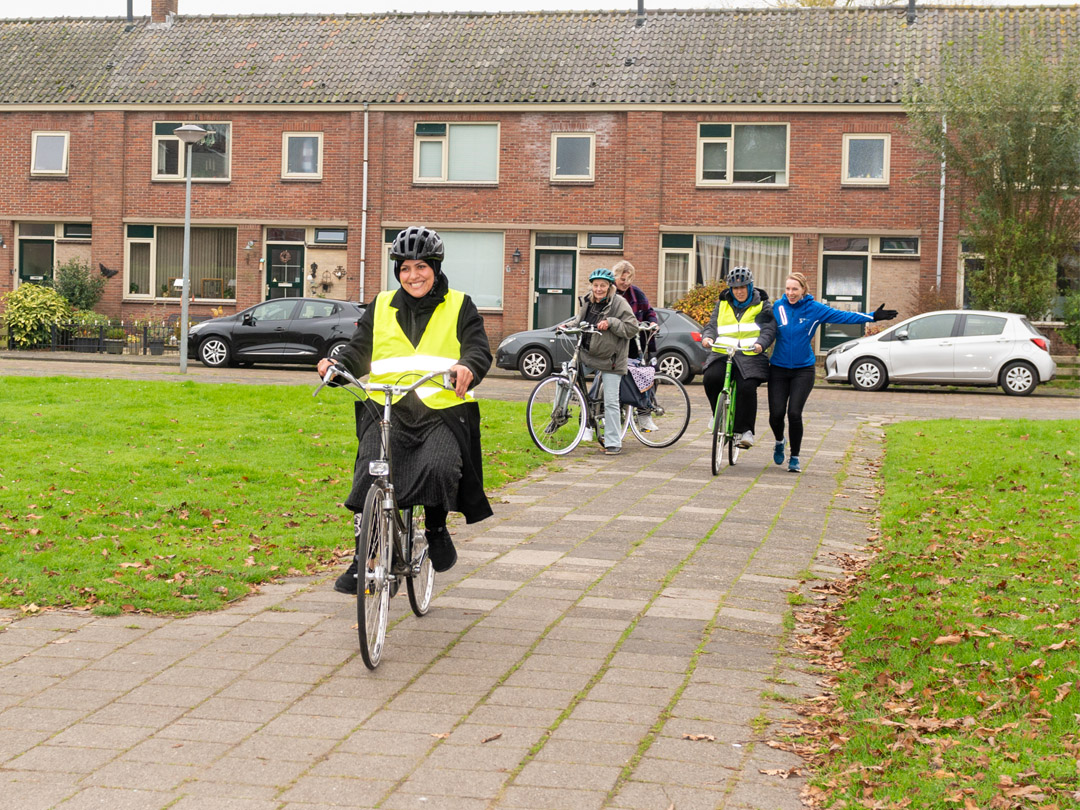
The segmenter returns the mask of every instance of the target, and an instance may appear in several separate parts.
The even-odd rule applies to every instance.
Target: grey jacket
[[[630,340],[638,334],[638,322],[630,306],[621,296],[617,295],[615,286],[611,284],[611,289],[601,312],[600,320],[607,319],[610,328],[602,332],[591,335],[588,350],[582,348],[582,362],[590,368],[602,371],[612,371],[624,375],[627,370],[627,360]],[[576,317],[577,322],[584,321],[591,297],[590,293],[581,301]]]

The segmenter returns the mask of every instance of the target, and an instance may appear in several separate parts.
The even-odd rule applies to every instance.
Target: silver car
[[[1040,382],[1052,380],[1056,374],[1056,365],[1049,352],[1049,341],[1023,315],[988,311],[951,310],[926,313],[907,319],[878,334],[852,340],[829,351],[826,357],[826,380],[830,382],[848,382],[857,389],[867,391],[881,390],[891,383],[978,386],[1001,386],[1006,394],[1020,396],[1029,395]]]

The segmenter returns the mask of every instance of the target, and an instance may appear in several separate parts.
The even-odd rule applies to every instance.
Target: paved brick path
[[[99,619],[68,611],[18,619],[8,611],[0,638],[0,808],[318,810],[329,808],[533,808],[537,810],[749,808],[795,810],[801,780],[765,775],[760,770],[792,767],[797,760],[762,744],[787,709],[762,693],[813,694],[815,680],[782,652],[788,590],[807,569],[825,578],[836,573],[830,554],[854,552],[870,530],[876,504],[872,469],[881,452],[881,424],[890,419],[950,415],[1076,417],[1079,400],[1050,396],[1021,400],[990,394],[816,392],[811,398],[802,476],[773,467],[768,442],[743,456],[738,466],[712,478],[701,388],[694,387],[695,419],[684,440],[664,452],[628,443],[626,453],[613,459],[579,448],[558,472],[535,475],[501,492],[494,519],[455,531],[461,562],[438,582],[430,615],[413,618],[403,594],[391,602],[391,629],[379,671],[369,674],[357,655],[354,601],[331,591],[332,575],[270,586],[227,611],[178,619],[131,616]],[[484,384],[487,396],[518,398],[528,385],[502,376]],[[200,379],[257,379],[250,370],[223,372],[199,369]],[[143,365],[113,369],[123,377],[173,373]],[[309,382],[300,372],[255,371],[259,378]],[[39,373],[15,360],[0,357],[0,373]]]

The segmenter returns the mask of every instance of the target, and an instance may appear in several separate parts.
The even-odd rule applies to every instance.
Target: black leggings
[[[747,380],[743,378],[736,362],[731,372],[735,381],[735,420],[734,429],[735,433],[753,432],[756,424],[757,400],[757,389],[761,382],[757,379]],[[717,399],[723,387],[726,370],[726,360],[718,360],[710,364],[705,370],[703,377],[703,385],[710,404],[710,413],[715,413]]]
[[[799,456],[803,434],[803,423],[802,416],[803,408],[815,383],[815,366],[799,368],[787,368],[771,365],[769,374],[768,395],[770,415],[769,419],[776,441],[781,441],[784,436],[785,411],[790,433],[790,456]]]

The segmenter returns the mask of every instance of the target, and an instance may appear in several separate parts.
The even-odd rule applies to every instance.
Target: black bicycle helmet
[[[396,262],[408,260],[442,261],[444,257],[444,243],[438,233],[424,226],[412,226],[400,231],[395,237],[389,257]]]
[[[729,271],[726,282],[729,287],[752,286],[754,281],[752,273],[748,267],[742,266],[738,266]]]

